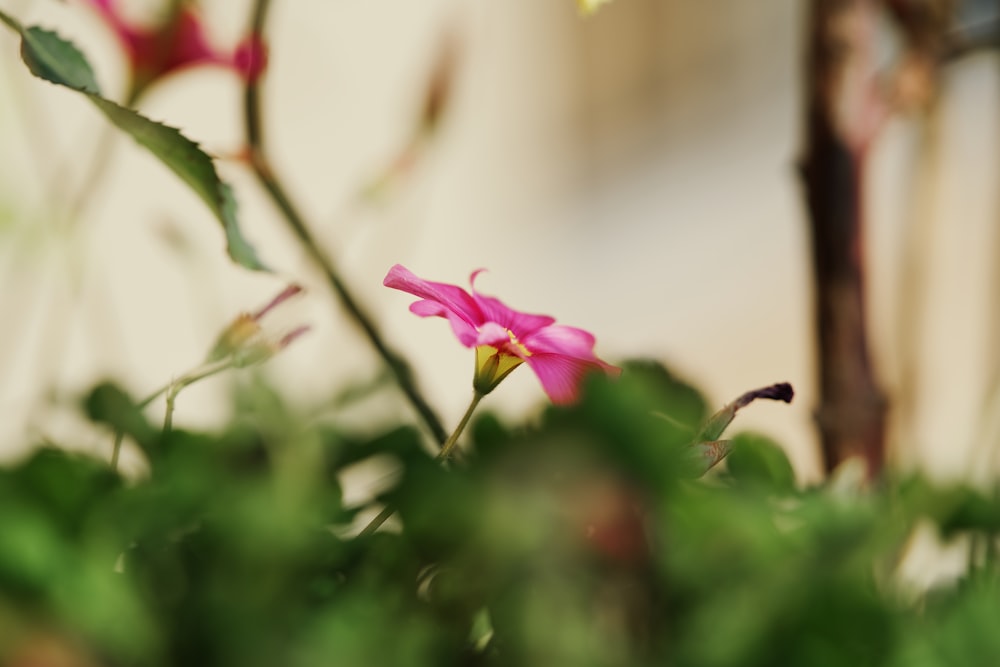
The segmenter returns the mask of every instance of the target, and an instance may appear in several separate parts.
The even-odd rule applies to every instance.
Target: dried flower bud
[[[265,360],[286,347],[303,334],[309,330],[309,326],[299,326],[276,341],[270,340],[262,334],[261,320],[266,314],[303,290],[299,285],[291,285],[253,314],[241,313],[223,330],[207,357],[207,361],[216,361],[232,356],[235,366],[245,366]]]

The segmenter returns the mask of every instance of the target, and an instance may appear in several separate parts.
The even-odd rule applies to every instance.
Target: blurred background
[[[385,272],[398,261],[425,278],[464,285],[471,270],[487,267],[476,286],[518,309],[543,313],[596,333],[598,354],[612,363],[635,357],[658,358],[720,406],[750,388],[788,380],[798,392],[792,405],[758,404],[741,414],[740,426],[768,433],[785,446],[803,483],[823,476],[814,416],[819,402],[809,229],[797,168],[804,141],[806,4],[792,0],[616,0],[585,20],[570,0],[348,0],[275,4],[268,28],[265,121],[272,158],[319,238],[369,312],[415,368],[418,382],[449,428],[460,418],[470,396],[472,353],[457,345],[444,322],[419,320],[406,310],[411,298],[381,287]],[[0,453],[13,456],[28,443],[79,428],[66,403],[101,378],[114,377],[140,397],[197,364],[231,318],[265,303],[289,281],[307,286],[308,294],[273,318],[276,334],[306,322],[314,329],[266,365],[265,372],[306,410],[322,411],[340,390],[378,377],[376,358],[334,301],[243,162],[242,81],[225,67],[191,67],[158,81],[137,104],[145,115],[178,127],[220,159],[220,172],[235,188],[244,230],[276,275],[251,273],[226,258],[222,232],[203,205],[176,178],[126,137],[114,136],[86,100],[31,77],[17,56],[17,39],[0,33]],[[993,393],[998,364],[997,170],[1000,81],[995,51],[975,49],[942,65],[934,105],[886,119],[865,158],[864,266],[869,340],[876,379],[890,400],[890,460],[950,477],[988,472],[999,444]],[[90,58],[106,96],[123,99],[127,74],[119,43],[85,0],[3,0],[0,9],[71,38]],[[223,376],[188,389],[178,401],[175,423],[206,425],[226,419],[223,395],[233,377]],[[230,49],[247,32],[250,1],[203,0],[200,5],[211,43]],[[538,410],[546,400],[535,378],[526,370],[512,375],[483,405],[510,417]],[[408,407],[393,395],[342,417],[370,427],[372,414],[412,421]],[[428,90],[446,81],[444,111],[434,132],[415,140]],[[874,59],[888,66],[902,47],[890,27],[879,23]],[[119,0],[123,10],[138,23],[154,21],[163,6],[153,0]],[[111,142],[110,159],[103,179],[88,185],[102,142]],[[969,25],[991,22],[995,3],[970,3]],[[93,434],[93,451],[111,450],[107,435]]]

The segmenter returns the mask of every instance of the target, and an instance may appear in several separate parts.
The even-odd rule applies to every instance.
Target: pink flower
[[[517,366],[525,362],[537,375],[544,390],[553,402],[561,404],[573,402],[578,398],[582,379],[588,372],[599,371],[617,375],[621,370],[600,360],[593,353],[595,338],[589,333],[577,328],[555,324],[553,317],[523,313],[510,308],[497,299],[475,292],[474,282],[481,269],[470,276],[471,294],[458,286],[428,281],[419,278],[398,263],[390,269],[382,284],[422,298],[410,306],[410,311],[422,317],[437,316],[448,320],[456,337],[464,346],[476,349],[475,389],[482,394],[488,393]]]
[[[259,36],[252,35],[244,39],[230,55],[210,46],[201,18],[191,7],[183,6],[168,14],[164,21],[151,27],[133,25],[124,18],[115,0],[88,0],[118,38],[126,52],[132,73],[134,91],[141,91],[152,82],[176,70],[193,65],[214,64],[233,69],[247,80],[255,80],[265,68],[266,50]]]

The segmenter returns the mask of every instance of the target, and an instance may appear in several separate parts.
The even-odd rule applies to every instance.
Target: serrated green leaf
[[[96,95],[88,94],[92,102],[118,127],[129,134],[139,143],[155,155],[194,190],[224,226],[229,255],[241,265],[257,270],[266,270],[253,248],[241,234],[236,217],[236,203],[230,187],[219,178],[212,160],[197,144],[183,136],[179,130],[151,120],[135,112]]]
[[[55,33],[38,27],[30,27],[19,31],[22,36],[21,55],[31,72],[37,77],[87,93],[100,94],[99,86],[92,68],[83,55],[72,43],[60,39]]]
[[[235,262],[254,270],[268,270],[241,233],[236,216],[236,204],[229,186],[220,179],[211,157],[178,130],[149,119],[134,111],[102,97],[92,69],[83,54],[71,43],[62,39],[53,32],[36,27],[25,28],[17,21],[0,10],[0,19],[22,37],[21,53],[24,62],[35,76],[83,94],[117,127],[131,136],[183,180],[206,204],[223,226],[226,236],[228,253]]]

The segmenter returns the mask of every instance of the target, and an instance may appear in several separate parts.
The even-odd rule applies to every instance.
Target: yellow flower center
[[[526,357],[531,356],[531,352],[517,339],[513,332],[512,333],[508,328],[507,332],[510,339],[511,344],[520,352]]]
[[[505,350],[501,350],[493,346],[483,345],[476,347],[476,365],[473,385],[475,389],[480,393],[485,395],[494,389],[510,372],[523,363],[523,358]],[[507,330],[511,346],[526,357],[532,355],[523,344],[519,342],[513,332]]]

